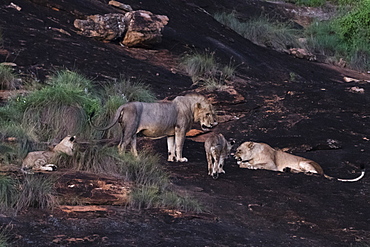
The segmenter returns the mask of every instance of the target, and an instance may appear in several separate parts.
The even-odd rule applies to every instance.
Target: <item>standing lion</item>
[[[184,96],[177,96],[174,100],[167,102],[146,103],[142,102],[131,102],[123,105],[118,108],[112,121],[107,127],[97,128],[102,131],[111,128],[119,121],[122,129],[122,133],[118,149],[120,153],[124,152],[128,144],[131,144],[131,152],[136,156],[138,155],[136,145],[136,135],[140,133],[147,137],[155,139],[167,137],[168,153],[168,161],[185,162],[189,160],[182,156],[182,152],[186,134],[191,128],[193,122],[200,122],[202,130],[207,130],[214,127],[217,123],[215,113],[211,104],[203,95],[191,93]]]

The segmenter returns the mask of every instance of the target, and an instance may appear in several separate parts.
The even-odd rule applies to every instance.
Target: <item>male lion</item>
[[[267,144],[263,143],[249,142],[243,142],[236,150],[235,157],[240,168],[257,169],[263,169],[283,172],[284,171],[289,170],[296,173],[300,172],[309,173],[316,173],[324,176],[329,179],[335,179],[339,181],[352,182],[360,180],[365,174],[365,170],[363,168],[361,175],[356,178],[352,179],[346,179],[334,178],[325,174],[324,174],[323,170],[320,165],[313,161],[302,157],[297,156],[278,150],[274,149]]]
[[[204,144],[208,166],[208,175],[212,176],[214,178],[212,179],[217,179],[220,173],[225,173],[225,172],[223,168],[225,159],[229,153],[235,141],[230,141],[229,143],[221,133],[218,134],[212,133],[206,140]]]
[[[120,153],[124,152],[128,144],[131,143],[131,152],[136,156],[138,155],[136,147],[136,135],[140,133],[148,137],[155,139],[161,138],[167,136],[168,154],[168,161],[185,162],[189,160],[182,156],[183,144],[184,144],[186,132],[188,132],[194,122],[200,122],[202,130],[207,130],[217,125],[215,113],[212,106],[204,96],[195,93],[177,97],[173,100],[168,102],[146,103],[140,102],[131,102],[123,105],[118,108],[112,121],[107,127],[96,129],[101,130],[107,130],[119,122],[122,128],[122,134],[118,149]]]
[[[52,171],[56,170],[56,166],[53,163],[58,154],[63,153],[68,154],[66,155],[72,156],[73,154],[74,145],[76,138],[75,136],[68,135],[58,144],[50,151],[36,151],[28,153],[24,159],[22,165],[22,171],[28,174],[33,174],[34,171]]]

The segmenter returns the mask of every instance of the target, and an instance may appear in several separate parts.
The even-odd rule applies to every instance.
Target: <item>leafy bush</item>
[[[313,23],[306,31],[306,35],[309,39],[309,45],[318,52],[325,55],[334,57],[337,60],[343,57],[349,67],[362,71],[370,70],[370,47],[368,42],[370,39],[370,0],[362,0],[359,5],[353,8],[353,10],[341,15],[330,21],[318,22]]]
[[[362,46],[365,42],[368,44],[370,37],[370,0],[363,0],[361,6],[355,8],[351,11],[335,20],[334,21],[334,27],[341,40],[345,42],[351,50],[358,48],[360,44]]]
[[[203,53],[196,52],[189,54],[185,55],[182,60],[182,65],[185,69],[187,73],[191,76],[194,85],[198,84],[205,87],[210,90],[221,88],[225,83],[225,81],[231,79],[233,76],[235,71],[235,67],[231,66],[231,64],[224,66],[218,64],[214,56],[214,53],[205,52]]]
[[[251,19],[245,22],[239,21],[235,13],[219,13],[214,15],[214,18],[223,24],[229,27],[242,36],[247,39],[258,45],[272,48],[279,51],[283,51],[289,48],[294,47],[299,47],[303,46],[297,41],[298,30],[292,28],[289,24],[273,21],[266,17],[262,16],[258,18]]]

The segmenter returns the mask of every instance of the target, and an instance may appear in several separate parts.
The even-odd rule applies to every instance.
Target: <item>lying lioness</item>
[[[75,136],[68,135],[58,144],[51,150],[47,151],[36,151],[28,153],[24,159],[22,165],[22,171],[28,174],[32,174],[36,171],[53,171],[57,169],[54,163],[57,155],[61,153],[64,153],[72,157],[73,153],[74,145],[76,138]]]
[[[365,171],[363,168],[361,175],[356,178],[352,179],[346,179],[334,178],[325,174],[324,174],[323,170],[319,164],[311,160],[284,152],[283,151],[274,149],[267,144],[263,143],[249,142],[243,142],[237,149],[235,154],[235,158],[240,168],[257,169],[263,169],[277,171],[286,171],[288,170],[296,173],[300,172],[309,173],[315,173],[320,174],[324,176],[329,179],[335,179],[339,181],[354,182],[359,180],[365,175]]]

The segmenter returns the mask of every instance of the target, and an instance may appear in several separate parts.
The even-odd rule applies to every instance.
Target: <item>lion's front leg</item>
[[[168,155],[168,160],[169,162],[173,162],[176,161],[175,148],[175,137],[173,136],[168,136],[167,139]]]
[[[185,139],[185,135],[186,135],[185,131],[180,129],[181,128],[176,128],[175,131],[175,141],[176,157],[176,161],[179,162],[188,162],[188,160],[187,158],[182,156],[182,152]]]

